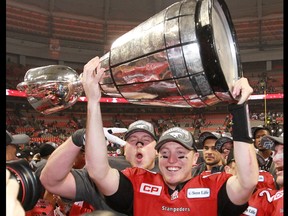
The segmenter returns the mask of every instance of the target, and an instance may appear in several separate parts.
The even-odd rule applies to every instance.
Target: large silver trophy
[[[222,0],[188,0],[175,3],[155,15],[120,37],[112,45],[110,51],[101,57],[101,65],[105,70],[100,86],[103,94],[113,97],[121,97],[134,104],[198,108],[214,105],[222,101],[231,101],[236,99],[231,95],[232,85],[242,74],[242,70],[235,32],[230,14],[226,3]],[[71,68],[63,65],[50,65],[28,70],[22,83],[18,84],[17,89],[26,92],[28,100],[35,109],[44,114],[49,114],[72,106],[83,92],[82,86],[77,72]]]

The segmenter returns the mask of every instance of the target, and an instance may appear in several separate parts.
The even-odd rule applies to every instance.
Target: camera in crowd
[[[22,159],[18,160],[6,161],[6,167],[11,173],[11,177],[9,178],[15,178],[19,184],[18,200],[20,201],[25,211],[31,210],[36,204],[38,200],[44,192],[45,191],[39,179],[35,174],[29,165],[29,164],[25,159]]]

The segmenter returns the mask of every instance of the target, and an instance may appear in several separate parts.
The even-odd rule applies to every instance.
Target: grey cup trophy
[[[236,99],[230,94],[233,83],[243,75],[237,43],[236,35],[230,14],[226,3],[222,0],[188,0],[175,3],[158,13],[117,39],[112,45],[110,51],[101,57],[101,65],[105,70],[100,86],[103,94],[113,97],[121,97],[134,104],[159,106],[192,107],[199,108],[213,105],[223,101],[231,101]],[[78,79],[79,74],[71,68],[63,65],[50,65],[28,70],[24,78],[24,82],[18,84],[17,89],[26,92],[28,100],[35,109],[44,114],[48,114],[62,110],[71,106],[75,103],[83,91],[81,83]]]

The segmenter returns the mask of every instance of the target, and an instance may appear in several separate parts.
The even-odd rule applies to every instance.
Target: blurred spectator
[[[265,170],[270,172],[274,177],[275,175],[275,169],[272,156],[272,150],[268,149],[265,148],[261,143],[262,136],[263,137],[267,135],[271,135],[271,131],[270,130],[268,127],[263,127],[261,124],[260,126],[254,127],[251,128],[252,132],[254,141],[254,145],[258,152],[265,160],[265,164],[260,167],[261,170]]]
[[[44,167],[46,164],[49,157],[56,148],[53,146],[49,144],[45,143],[41,146],[40,147],[39,152],[41,160],[37,163],[35,173],[39,178],[41,173],[41,172]]]
[[[34,153],[30,147],[26,147],[21,151],[17,152],[16,155],[18,158],[22,158],[26,160],[30,163],[34,155]]]
[[[19,150],[19,145],[27,144],[30,142],[30,138],[28,135],[24,134],[20,134],[12,135],[6,129],[6,161],[15,160],[17,160],[18,159],[16,155],[18,148]]]
[[[40,215],[39,214],[39,208],[41,209],[42,207],[42,213],[45,213],[45,215],[60,215],[59,211],[58,214],[54,214],[54,210],[56,210],[58,205],[63,205],[62,201],[60,197],[49,192],[49,191],[45,190],[43,194],[38,201],[34,208],[27,213],[26,216]],[[34,163],[35,168],[34,166],[36,176],[39,177],[42,171],[46,164],[48,159],[52,153],[56,148],[52,145],[48,143],[43,143],[40,147],[39,151],[39,155],[40,159],[41,160],[36,163]],[[36,161],[39,158],[35,158]]]
[[[230,152],[233,148],[233,141],[232,137],[221,137],[219,138],[218,138],[215,144],[216,148],[221,154],[225,161],[226,164],[227,160],[227,159]]]
[[[37,168],[37,163],[41,161],[41,158],[40,153],[36,153],[36,155],[35,153],[30,163],[31,168],[35,171]]]

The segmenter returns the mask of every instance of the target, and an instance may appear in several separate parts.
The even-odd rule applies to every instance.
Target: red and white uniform
[[[259,170],[259,172],[258,183],[256,187],[257,189],[264,188],[276,189],[275,183],[273,175],[269,172],[264,170]],[[211,175],[211,170],[205,170],[199,175],[204,176]]]
[[[218,192],[226,181],[231,175],[223,172],[204,176],[197,176],[189,180],[179,192],[175,191],[171,196],[168,191],[168,188],[160,174],[137,168],[129,168],[122,171],[124,175],[128,177],[132,183],[134,192],[134,201],[133,206],[134,212],[134,216],[153,215],[163,215],[167,216],[174,215],[180,216],[187,215],[199,216],[206,215],[217,216],[218,205],[217,207]]]
[[[273,176],[270,172],[263,170],[259,170],[259,174],[258,183],[256,187],[257,189],[264,188],[276,189],[275,181]]]
[[[263,188],[259,189],[255,192],[253,194],[249,201],[249,206],[245,212],[241,215],[258,216],[282,216],[284,215],[283,204],[283,198],[284,192],[282,187],[280,190],[273,190],[269,188]]]

